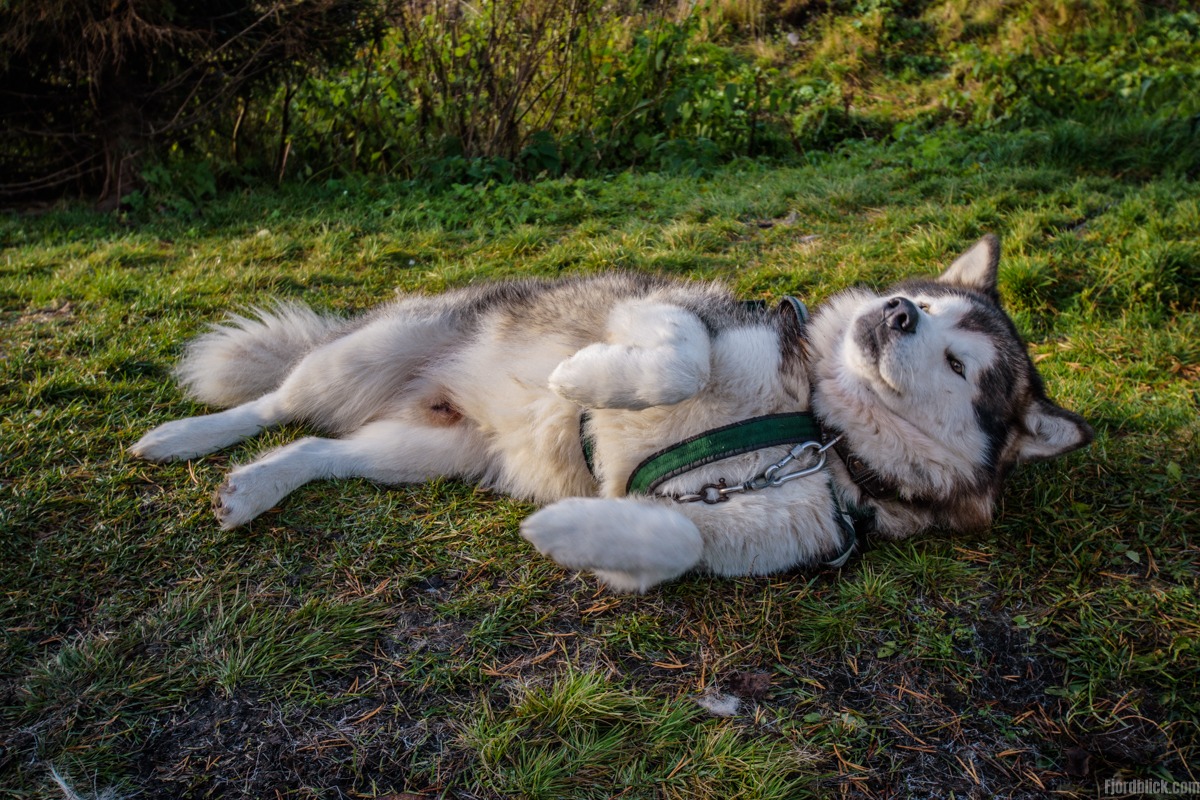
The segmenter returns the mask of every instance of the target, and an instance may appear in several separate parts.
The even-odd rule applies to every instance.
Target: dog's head
[[[903,282],[882,295],[853,291],[837,296],[821,308],[811,327],[813,409],[827,427],[843,434],[839,458],[830,460],[837,480],[858,503],[875,509],[878,529],[885,535],[902,536],[934,524],[962,530],[987,526],[1006,473],[1019,461],[1056,457],[1086,445],[1092,440],[1092,429],[1079,417],[1050,401],[1024,344],[1008,315],[1001,309],[997,285],[999,240],[987,235],[935,279]]]

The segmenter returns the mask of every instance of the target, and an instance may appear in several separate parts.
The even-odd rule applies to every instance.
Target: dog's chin
[[[847,337],[844,353],[846,363],[850,371],[865,388],[880,396],[894,395],[899,394],[899,389],[888,377],[888,352],[891,342],[885,337],[880,336],[880,328],[875,314],[864,313],[854,321]]]
[[[911,372],[900,364],[897,354],[885,351],[874,366],[873,374],[877,376],[878,384],[886,388],[886,392],[894,398],[902,398],[910,395],[912,388],[907,382],[911,380]]]
[[[904,394],[903,388],[892,376],[892,362],[886,349],[886,343],[881,343],[868,331],[868,340],[863,342],[858,335],[848,341],[844,353],[844,360],[849,372],[862,386],[880,398],[894,398]]]

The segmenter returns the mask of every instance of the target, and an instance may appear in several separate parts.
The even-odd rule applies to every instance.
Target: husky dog
[[[189,344],[175,375],[191,397],[226,411],[165,423],[133,445],[132,454],[155,461],[191,458],[219,450],[285,422],[306,421],[339,438],[302,438],[232,470],[213,500],[218,522],[226,529],[246,524],[309,480],[358,476],[393,485],[451,475],[545,505],[520,530],[539,551],[569,569],[590,571],[615,591],[640,591],[696,568],[725,576],[758,575],[820,563],[846,550],[846,515],[869,521],[875,534],[897,539],[936,525],[959,531],[988,525],[1005,475],[1019,461],[1055,457],[1089,444],[1093,431],[1080,417],[1052,403],[997,293],[998,239],[987,235],[935,279],[904,282],[881,294],[855,288],[830,298],[807,324],[791,302],[773,310],[741,303],[723,287],[628,274],[540,282],[529,280],[472,287],[436,296],[406,296],[358,319],[343,322],[290,303],[218,325]],[[777,443],[726,456],[721,453],[669,475],[649,494],[629,494],[626,481],[645,459],[679,441],[745,420],[808,411],[822,431],[808,453]],[[802,479],[764,482],[790,460],[825,462]]]

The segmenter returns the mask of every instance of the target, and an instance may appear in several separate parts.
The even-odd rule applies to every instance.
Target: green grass
[[[410,185],[347,182],[225,197],[192,216],[101,217],[73,207],[0,219],[0,621],[0,799],[52,796],[51,765],[80,790],[109,787],[140,796],[377,797],[408,791],[431,797],[758,797],[1091,796],[1112,776],[1195,780],[1200,756],[1200,609],[1197,605],[1200,483],[1200,199],[1187,146],[1159,130],[1160,158],[1104,151],[1105,129],[1037,134],[942,135],[887,145],[862,144],[787,170],[740,162],[702,179],[653,174],[429,191]],[[220,532],[208,500],[229,464],[300,433],[294,426],[190,464],[146,465],[123,451],[153,424],[204,410],[182,398],[167,375],[181,342],[231,307],[287,296],[337,310],[363,309],[394,294],[514,275],[578,274],[617,267],[728,281],[747,299],[794,293],[815,304],[845,286],[930,273],[988,230],[1003,235],[1002,291],[1055,397],[1097,426],[1092,448],[1058,462],[1025,467],[1011,481],[992,531],[963,537],[934,532],[904,543],[881,543],[841,573],[730,580],[692,575],[642,597],[615,596],[533,554],[516,532],[529,506],[449,481],[392,489],[349,480],[307,486],[242,531]],[[694,701],[709,692],[742,696],[735,717],[713,717]],[[1100,154],[1060,158],[1065,141]]]

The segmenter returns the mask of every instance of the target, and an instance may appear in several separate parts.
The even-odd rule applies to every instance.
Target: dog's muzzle
[[[907,334],[915,333],[919,321],[920,313],[916,305],[906,298],[898,296],[889,299],[885,304],[883,320],[885,325],[892,330]]]

